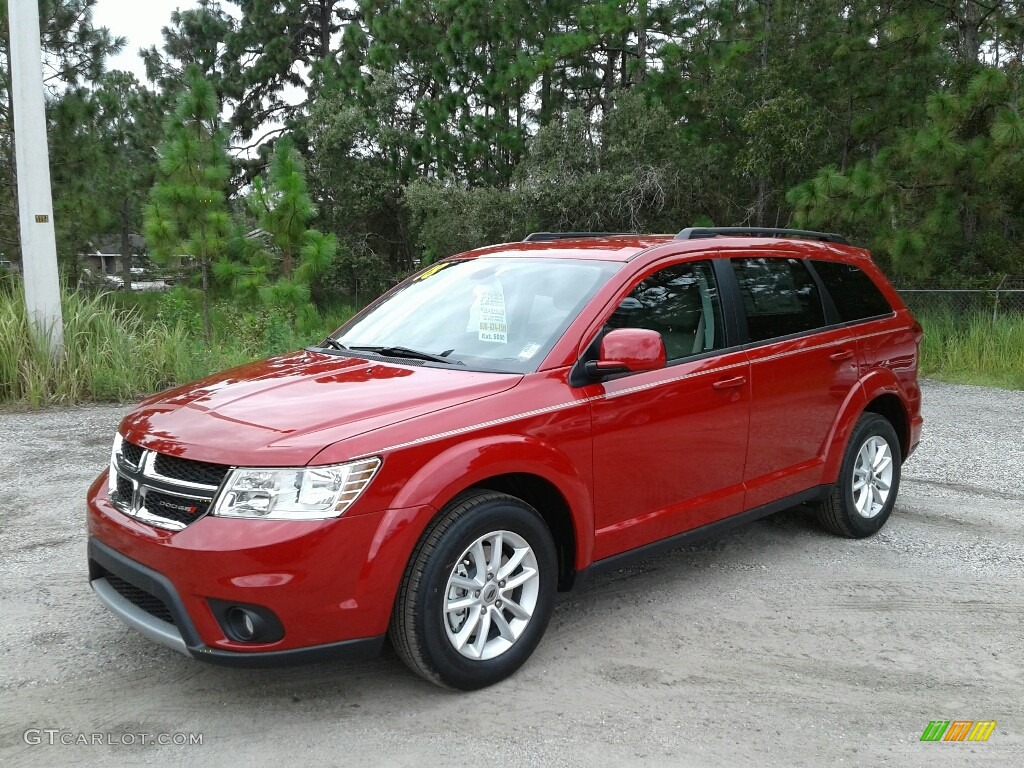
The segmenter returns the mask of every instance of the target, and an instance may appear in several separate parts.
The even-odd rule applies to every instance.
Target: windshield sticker
[[[518,360],[525,361],[531,359],[537,352],[540,348],[541,345],[536,343],[529,343],[523,347],[518,356]]]
[[[480,289],[475,303],[478,307],[478,339],[481,341],[499,343],[507,343],[507,325],[504,295],[500,284],[493,284]]]
[[[416,281],[424,280],[432,276],[438,272],[450,266],[450,263],[446,262],[442,262],[428,269],[415,277]]]

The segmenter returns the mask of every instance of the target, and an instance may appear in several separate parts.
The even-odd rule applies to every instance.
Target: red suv
[[[114,442],[109,466],[88,491],[89,577],[98,597],[125,622],[157,641],[202,660],[248,666],[375,654],[387,635],[410,668],[435,683],[468,690],[508,677],[530,656],[546,628],[556,594],[584,578],[800,503],[817,502],[824,527],[846,537],[865,537],[878,531],[894,509],[902,463],[918,443],[921,425],[917,364],[921,328],[866,253],[834,235],[790,230],[686,229],[677,236],[537,233],[520,242],[478,249],[427,267],[383,296],[318,346],[235,369],[149,398],[124,418]]]

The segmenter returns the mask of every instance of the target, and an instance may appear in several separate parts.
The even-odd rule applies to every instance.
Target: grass
[[[323,338],[352,314],[349,308],[339,304],[321,315],[310,313],[293,324],[268,309],[243,313],[227,304],[215,305],[213,343],[207,344],[201,333],[198,292],[181,290],[166,294],[105,294],[65,293],[62,303],[65,332],[64,351],[55,359],[49,354],[45,344],[30,331],[21,286],[0,285],[0,406],[37,408],[45,405],[103,401],[133,401],[149,394],[221,370],[303,346]]]
[[[1024,389],[1024,314],[1008,314],[994,319],[990,313],[955,314],[947,311],[932,311],[917,314],[925,332],[921,348],[920,372],[924,376],[951,382],[983,385],[1012,389]]]

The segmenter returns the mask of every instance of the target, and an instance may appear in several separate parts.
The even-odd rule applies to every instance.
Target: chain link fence
[[[1003,277],[994,288],[955,289],[927,287],[902,287],[897,289],[907,306],[915,313],[940,313],[956,315],[989,315],[994,320],[1002,316],[1013,316],[1017,318],[1024,318],[1024,276],[1019,277]]]

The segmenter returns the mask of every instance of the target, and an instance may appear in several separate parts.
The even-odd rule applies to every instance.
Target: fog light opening
[[[240,640],[248,642],[253,641],[261,631],[263,627],[263,621],[258,615],[242,607],[234,606],[228,610],[227,615],[228,621],[232,630]]]
[[[210,608],[226,638],[231,641],[246,643],[277,643],[285,637],[285,631],[280,620],[273,611],[265,606],[206,598]]]

